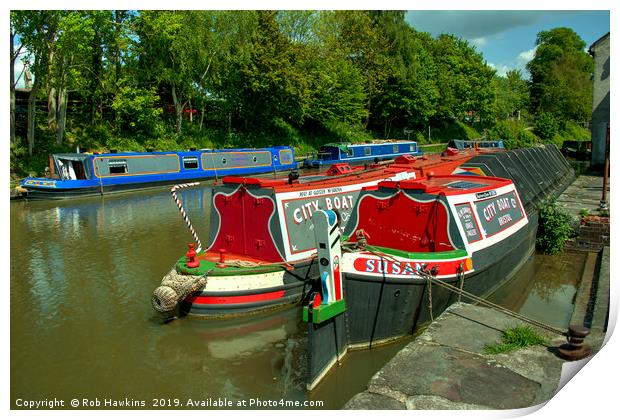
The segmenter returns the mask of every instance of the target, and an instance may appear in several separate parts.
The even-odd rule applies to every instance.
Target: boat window
[[[414,144],[410,144],[410,150],[411,152],[415,152],[416,150],[416,145]]]
[[[183,157],[183,165],[184,169],[196,169],[199,167],[198,164],[198,158],[196,157]]]
[[[108,162],[109,168],[109,173],[112,174],[124,174],[128,173],[127,165],[127,161],[125,160],[111,160]]]
[[[222,158],[222,164],[224,164],[224,166],[227,162],[227,160],[224,156],[224,158]]]
[[[257,158],[258,157],[254,156],[253,155],[252,160],[255,164],[257,162]]]
[[[393,153],[398,153],[399,151],[398,145],[393,145]]]
[[[365,147],[364,152],[365,150],[365,155],[367,156],[371,155],[371,147]]]

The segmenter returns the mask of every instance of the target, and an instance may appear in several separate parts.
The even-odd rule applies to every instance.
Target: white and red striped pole
[[[202,248],[201,242],[193,227],[185,209],[181,201],[177,196],[176,191],[180,189],[191,187],[195,186],[200,185],[200,182],[191,182],[193,183],[180,184],[176,185],[171,188],[171,192],[173,199],[177,205],[180,211],[185,222],[198,246],[195,252],[200,252]]]

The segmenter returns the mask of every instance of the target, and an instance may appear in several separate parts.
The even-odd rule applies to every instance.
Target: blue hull
[[[91,195],[98,195],[140,189],[153,188],[182,183],[220,178],[226,176],[235,175],[239,176],[292,170],[297,168],[293,149],[289,147],[275,147],[262,149],[232,149],[200,151],[137,153],[132,152],[108,154],[61,154],[53,156],[54,173],[59,174],[59,178],[26,178],[20,186],[26,190],[25,197],[29,199],[57,199]]]
[[[423,154],[415,141],[384,141],[382,142],[354,144],[344,143],[328,143],[320,148],[315,159],[305,159],[303,166],[313,168],[343,163],[354,164],[367,163],[393,159],[403,155],[419,156]]]

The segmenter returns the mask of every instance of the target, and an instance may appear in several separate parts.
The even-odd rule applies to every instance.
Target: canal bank
[[[548,339],[545,346],[540,345],[496,355],[485,354],[485,345],[501,342],[502,330],[521,324],[515,319],[490,308],[458,303],[449,308],[429,326],[425,332],[405,347],[389,362],[371,378],[365,391],[357,394],[345,404],[344,409],[513,409],[531,407],[548,401],[567,380],[561,374],[566,361],[557,356],[559,347],[566,342],[566,337],[539,330]],[[576,235],[568,249],[586,251],[584,268],[573,301],[573,310],[567,314],[571,325],[583,325],[591,330],[585,341],[595,355],[605,341],[609,310],[609,246],[609,234],[604,227],[595,235],[585,234],[578,228],[587,224],[578,223],[583,207],[593,212],[597,209],[601,192],[602,177],[582,176],[558,199],[558,203],[576,219]]]
[[[557,356],[558,348],[567,341],[565,337],[539,330],[547,339],[547,345],[530,347],[502,354],[490,355],[485,353],[485,345],[501,342],[501,332],[520,323],[516,319],[492,309],[457,302],[431,324],[425,332],[404,348],[371,379],[365,391],[356,395],[345,405],[345,409],[514,409],[536,406],[551,399],[560,385],[563,364],[567,362]],[[598,271],[594,274],[590,289],[581,286],[575,299],[576,305],[573,320],[578,320],[581,313],[590,319],[591,332],[585,341],[594,353],[600,349],[605,336],[609,286],[608,276],[609,264],[609,247],[602,252]]]

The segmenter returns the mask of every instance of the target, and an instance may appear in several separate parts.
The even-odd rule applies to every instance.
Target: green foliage
[[[593,59],[585,50],[586,43],[570,28],[556,28],[551,30],[539,32],[536,43],[537,47],[535,57],[526,65],[531,75],[531,87],[530,94],[532,111],[537,114],[549,113],[562,120],[586,120],[590,117],[592,110],[592,88],[591,77],[593,69]]]
[[[552,142],[555,136],[559,130],[559,124],[555,117],[550,113],[541,113],[536,120],[533,131],[540,139],[547,143]]]
[[[586,208],[582,208],[579,212],[580,217],[583,217],[581,218],[588,216],[590,214],[588,209]]]
[[[132,132],[141,135],[151,136],[161,134],[161,121],[162,109],[154,105],[160,100],[157,94],[155,88],[147,89],[126,85],[121,87],[112,102],[112,109],[115,110],[119,132],[126,131]]]
[[[331,142],[358,142],[371,141],[373,138],[371,134],[363,129],[361,126],[353,126],[348,124],[335,121],[332,121],[325,124],[324,127],[327,134],[326,137],[330,139]]]
[[[545,254],[556,254],[562,251],[565,243],[570,237],[573,232],[571,225],[571,216],[566,213],[559,208],[555,200],[545,200],[538,206],[539,216],[539,223],[536,241],[536,246],[539,251]]]
[[[560,128],[558,135],[560,136],[562,141],[567,140],[591,140],[591,131],[573,122],[569,121],[563,124]]]
[[[445,34],[436,39],[409,26],[402,11],[218,11],[190,10],[142,11],[28,11],[11,11],[11,30],[25,47],[38,92],[38,103],[50,102],[50,113],[37,112],[33,157],[22,154],[23,140],[11,151],[11,171],[21,174],[44,168],[48,152],[72,150],[78,145],[96,150],[129,150],[219,147],[255,147],[288,143],[306,150],[331,141],[362,141],[378,138],[414,139],[427,144],[430,125],[432,144],[455,138],[468,139],[489,138],[503,138],[509,147],[524,147],[537,143],[590,138],[588,131],[567,120],[583,121],[592,112],[589,75],[593,65],[578,36],[563,27],[539,33],[537,54],[528,67],[532,75],[530,104],[526,82],[518,71],[509,71],[505,77],[498,77],[475,48],[465,40]],[[540,114],[533,131],[527,125],[527,107]],[[70,92],[65,125],[59,101],[67,96],[61,92]],[[26,127],[25,121],[18,121],[18,127]]]
[[[495,112],[496,118],[500,120],[519,117],[529,104],[529,94],[527,82],[523,79],[520,70],[512,70],[507,73],[505,77],[499,76],[495,76],[494,81],[496,91]]]
[[[466,41],[451,35],[441,35],[433,45],[433,55],[435,64],[437,68],[437,87],[441,94],[437,107],[437,117],[447,119],[462,120],[467,116],[475,121],[488,122],[492,119],[495,92],[492,83],[495,71],[487,65],[480,53]]]
[[[518,325],[502,331],[502,340],[500,343],[492,344],[486,344],[484,347],[486,354],[495,354],[504,353],[537,345],[546,345],[547,341],[547,338],[540,334],[532,327],[528,325]]]
[[[112,137],[108,142],[107,146],[108,150],[127,151],[142,152],[146,151],[146,147],[134,138],[118,137]]]

